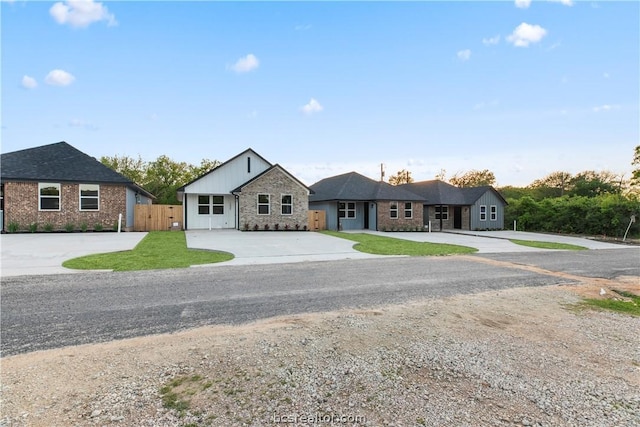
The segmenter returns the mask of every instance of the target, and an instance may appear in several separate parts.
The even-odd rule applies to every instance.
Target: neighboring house
[[[504,228],[504,209],[506,202],[496,190],[490,187],[459,188],[438,180],[413,183],[394,186],[384,182],[371,179],[353,172],[324,179],[309,187],[315,193],[310,196],[310,209],[325,211],[328,230],[352,230],[365,229],[385,231],[398,230],[412,230],[431,227],[433,231],[452,229],[470,230],[499,229]]]
[[[380,181],[376,181],[355,172],[340,175],[324,179],[310,186],[313,193],[310,197],[310,210],[325,210],[326,225],[329,230],[353,230],[364,229],[375,230],[414,229],[423,227],[423,198],[405,189]]]
[[[399,187],[412,192],[424,198],[424,225],[430,224],[433,231],[452,229],[471,230],[504,229],[504,212],[507,201],[491,186],[460,188],[439,180],[432,180],[399,185]]]
[[[153,196],[130,180],[65,142],[58,143],[2,154],[0,159],[2,207],[2,230],[7,232],[9,224],[18,225],[19,230],[26,230],[35,223],[41,230],[44,225],[51,225],[54,230],[62,230],[71,225],[76,229],[86,226],[90,231],[98,224],[105,229],[110,229],[118,221],[119,213],[123,215],[123,229],[132,229],[134,220],[134,204],[151,203]]]
[[[182,200],[184,224],[184,229],[216,229],[220,228],[253,229],[256,225],[261,231],[267,226],[273,230],[277,224],[281,230],[287,227],[291,229],[302,228],[308,224],[309,188],[302,183],[278,164],[273,165],[251,149],[248,149],[178,189],[178,199]]]

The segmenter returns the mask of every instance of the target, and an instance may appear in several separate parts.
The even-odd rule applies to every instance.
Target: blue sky
[[[150,161],[161,155],[196,164],[203,158],[225,161],[250,146],[272,163],[279,163],[308,185],[331,175],[353,171],[378,179],[381,162],[388,177],[403,168],[410,170],[415,180],[432,179],[442,168],[450,175],[478,168],[494,171],[499,185],[525,185],[554,171],[608,170],[629,177],[634,147],[639,144],[640,48],[640,2],[515,1],[469,2],[103,2],[92,1],[35,2],[1,1],[2,153],[65,140],[91,156],[126,155]]]

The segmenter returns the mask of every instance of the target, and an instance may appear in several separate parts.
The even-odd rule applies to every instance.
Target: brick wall
[[[94,229],[96,224],[101,224],[104,229],[111,229],[118,218],[118,214],[123,213],[123,222],[126,217],[126,187],[115,185],[99,185],[99,211],[80,211],[79,184],[61,183],[60,211],[39,211],[38,182],[5,182],[4,187],[4,229],[7,230],[10,223],[17,223],[20,230],[28,230],[31,224],[38,224],[38,231],[42,231],[45,224],[51,224],[54,230],[64,230],[67,224],[73,224],[75,229],[79,230],[82,224],[86,223],[88,231]]]
[[[391,218],[390,212],[391,210],[391,202],[381,202],[383,201],[377,203],[377,229],[383,231],[401,231],[407,229],[415,230],[423,227],[423,204],[419,202],[412,202],[412,218],[405,218],[405,201],[397,201],[398,211],[397,218]]]
[[[301,229],[308,224],[308,197],[307,190],[294,181],[286,174],[277,168],[274,168],[253,182],[244,187],[239,198],[239,213],[240,229],[244,230],[247,223],[251,231],[257,223],[260,230],[264,230],[264,226],[268,225],[271,230],[275,229],[277,223],[280,230],[284,230],[287,224],[290,229],[294,229],[297,223]],[[257,215],[257,208],[258,194],[270,194],[270,215]],[[281,200],[282,194],[291,194],[293,203],[292,215],[282,215]]]
[[[435,206],[428,206],[429,221],[431,221],[431,231],[441,231],[440,224],[440,219],[436,219]],[[470,208],[467,206],[463,206],[461,210],[461,230],[469,230],[470,222]],[[454,229],[454,206],[448,206],[448,219],[442,221],[442,230]]]

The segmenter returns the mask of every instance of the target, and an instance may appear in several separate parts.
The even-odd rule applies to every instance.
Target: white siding
[[[230,194],[231,191],[268,169],[271,165],[250,150],[224,164],[200,179],[186,186],[184,190],[185,194]],[[248,159],[250,159],[250,171],[248,171]],[[189,222],[189,228],[192,228]]]
[[[192,230],[197,229],[207,229],[211,226],[212,229],[228,228],[236,228],[236,206],[235,195],[224,195],[224,214],[211,214],[198,214],[198,194],[186,194],[187,208],[187,227]],[[205,193],[204,195],[209,195]]]

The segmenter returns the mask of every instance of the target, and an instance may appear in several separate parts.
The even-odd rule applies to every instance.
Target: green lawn
[[[560,243],[549,242],[535,241],[524,240],[510,239],[511,242],[520,245],[532,247],[545,249],[566,250],[587,250],[588,248],[582,246]]]
[[[429,256],[460,254],[476,253],[477,249],[458,245],[417,242],[389,237],[362,233],[346,233],[331,231],[321,231],[325,234],[358,242],[353,248],[359,251],[372,254],[385,255]]]
[[[157,231],[148,233],[133,250],[91,255],[68,260],[63,263],[64,268],[78,269],[126,271],[175,268],[182,268],[200,264],[216,263],[233,259],[233,255],[225,252],[187,249],[185,233],[181,231]]]
[[[640,316],[640,296],[628,292],[613,290],[612,291],[623,297],[627,298],[626,300],[618,299],[584,299],[583,304],[593,307],[629,314],[633,316]]]

